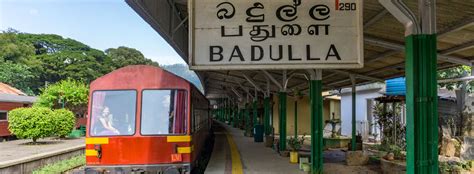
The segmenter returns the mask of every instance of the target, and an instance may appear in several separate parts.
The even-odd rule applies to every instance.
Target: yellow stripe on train
[[[178,153],[191,153],[193,150],[193,148],[191,147],[178,147],[177,150]]]
[[[191,136],[168,136],[167,138],[167,142],[190,142],[191,140]]]
[[[95,150],[86,149],[85,152],[85,156],[97,156],[98,154],[99,153]]]
[[[108,144],[109,142],[109,138],[86,138],[86,144]]]

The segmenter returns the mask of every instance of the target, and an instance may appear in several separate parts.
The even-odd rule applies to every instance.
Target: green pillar
[[[225,113],[225,120],[227,123],[228,125],[229,121],[228,123],[229,119],[229,109],[228,100],[226,97],[225,102],[225,109],[224,107]]]
[[[322,84],[321,80],[310,80],[310,97],[311,119],[311,158],[312,162],[311,163],[311,172],[314,174],[323,174],[323,109],[322,88]]]
[[[245,132],[249,131],[251,126],[250,121],[250,111],[249,104],[246,104],[245,107]]]
[[[406,46],[406,85],[407,137],[407,174],[419,174],[438,173],[438,124],[437,101],[437,83],[436,79],[437,71],[437,61],[436,34],[428,35],[423,34],[421,35],[411,35],[405,38]]]
[[[353,84],[352,91],[352,131],[351,146],[351,150],[354,151],[356,150],[356,91],[355,84]]]
[[[230,109],[231,113],[231,126],[234,127],[235,125],[234,126],[235,118],[235,111],[233,105]]]
[[[286,92],[280,92],[278,93],[279,97],[279,134],[280,132],[279,145],[280,149],[278,150],[282,151],[286,150],[286,100],[287,96]]]
[[[266,136],[270,135],[271,134],[270,121],[270,99],[269,97],[265,97],[264,100],[264,128],[265,132],[264,130]]]
[[[234,123],[234,127],[238,127],[239,119],[239,111],[238,107],[235,107],[234,110],[234,120],[235,118]]]
[[[224,122],[225,121],[224,118],[225,114],[224,113],[225,109],[224,111],[224,106],[222,106],[221,109],[221,121]]]
[[[228,120],[227,118],[228,122],[228,125],[231,125],[232,115],[232,110],[231,106],[232,107],[229,99],[228,104],[227,110],[228,112],[228,118],[227,116]]]
[[[225,101],[226,100],[222,99],[222,103],[221,112],[222,116],[221,114],[221,121],[224,122],[225,122]]]
[[[298,127],[298,118],[297,120],[298,114],[298,110],[297,106],[298,108],[297,102],[298,104],[297,100],[295,100],[294,105],[294,137],[297,137],[298,135],[298,131],[297,133]]]
[[[240,125],[239,125],[241,129],[244,129],[245,121],[245,115],[244,117],[245,110],[244,109],[240,109],[240,115],[239,113],[240,119]]]
[[[257,102],[255,99],[253,102],[253,127],[258,124],[257,121],[258,117]]]
[[[219,99],[218,100],[219,105],[218,103],[217,114],[218,112],[217,117],[219,121],[222,121],[222,117],[221,119],[222,113],[221,114],[222,110],[222,101],[223,100]]]

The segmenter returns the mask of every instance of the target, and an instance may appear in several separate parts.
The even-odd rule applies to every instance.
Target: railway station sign
[[[262,69],[330,69],[363,68],[363,61],[362,0],[188,0],[189,22],[189,60],[190,68],[196,70],[239,70]]]

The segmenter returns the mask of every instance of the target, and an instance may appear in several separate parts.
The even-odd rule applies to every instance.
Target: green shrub
[[[10,132],[15,135],[19,138],[24,139],[32,139],[35,144],[37,139],[52,136],[57,136],[64,137],[70,133],[74,128],[75,122],[75,118],[74,114],[70,111],[66,109],[60,109],[52,111],[51,109],[44,107],[34,107],[30,108],[18,108],[11,111],[10,110],[8,119]]]
[[[55,126],[54,126],[52,117],[53,113],[51,109],[43,107],[35,107],[31,108],[18,108],[13,110],[8,113],[9,130],[15,135],[19,138],[24,139],[32,139],[35,144],[37,139],[42,138],[49,136],[53,134],[55,130]]]
[[[74,129],[75,123],[75,118],[74,114],[70,111],[66,109],[58,109],[53,111],[54,132],[54,135],[61,137],[64,137],[68,135]]]
[[[44,107],[48,107],[52,109],[66,108],[75,113],[83,115],[87,111],[88,95],[89,90],[87,85],[79,81],[69,79],[67,80],[63,80],[57,83],[50,85],[46,88],[41,90],[41,94],[38,99],[34,104],[34,106]]]

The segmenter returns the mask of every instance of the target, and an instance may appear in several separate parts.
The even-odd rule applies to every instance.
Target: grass
[[[37,170],[33,171],[33,174],[45,174],[58,173],[62,173],[70,170],[80,166],[85,165],[85,155],[79,155],[66,160],[59,161],[59,162],[47,165]]]

